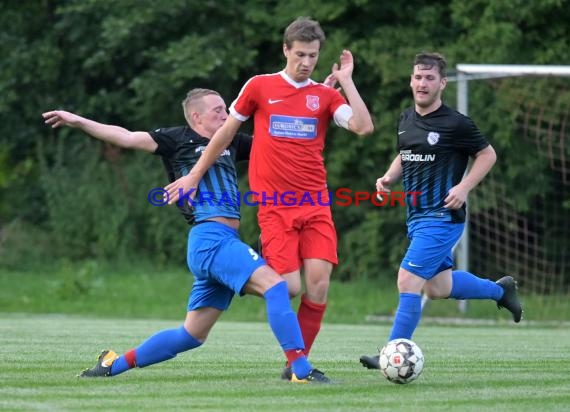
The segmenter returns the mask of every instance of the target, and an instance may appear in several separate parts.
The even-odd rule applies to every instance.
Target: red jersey
[[[323,151],[327,128],[337,109],[347,102],[337,90],[309,80],[300,84],[293,81],[283,72],[252,77],[244,86],[230,108],[230,113],[239,120],[244,121],[253,115],[254,125],[254,136],[249,166],[249,182],[252,190],[267,197],[267,203],[276,203],[271,200],[271,195],[289,192],[286,196],[300,198],[307,193],[312,194],[326,192],[326,171],[324,165]]]

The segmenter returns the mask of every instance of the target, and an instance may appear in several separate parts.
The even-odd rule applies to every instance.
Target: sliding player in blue
[[[201,346],[223,311],[227,310],[234,295],[254,294],[265,299],[268,322],[287,359],[291,363],[294,377],[291,381],[297,383],[330,383],[329,379],[311,365],[303,353],[304,343],[297,318],[291,307],[286,282],[249,246],[240,240],[238,232],[240,217],[236,161],[248,159],[252,143],[252,136],[239,133],[200,182],[193,208],[185,202],[179,206],[188,223],[195,224],[189,233],[187,259],[189,267],[195,278],[189,300],[186,318],[182,326],[157,332],[139,345],[120,356],[110,350],[102,351],[95,366],[80,373],[79,377],[108,377],[118,375],[136,367],[144,367],[171,359],[178,354]],[[226,104],[217,92],[205,89],[195,89],[190,91],[182,104],[188,126],[165,128],[147,132],[132,132],[120,127],[102,124],[65,111],[51,111],[43,114],[46,123],[53,127],[66,126],[75,127],[100,140],[122,147],[142,150],[161,156],[171,182],[187,173],[194,166],[216,130],[220,128],[227,118]],[[204,201],[199,201],[203,193]]]
[[[422,289],[430,299],[490,299],[496,301],[499,308],[504,307],[512,313],[514,322],[520,322],[522,310],[518,297],[516,281],[510,276],[505,276],[495,282],[481,278],[466,271],[452,270],[453,264],[452,249],[463,232],[466,213],[466,200],[469,193],[490,171],[496,160],[495,150],[470,119],[442,103],[442,93],[447,83],[445,58],[437,53],[420,53],[415,58],[410,84],[415,105],[401,113],[397,134],[399,152],[386,173],[376,181],[378,192],[389,192],[391,185],[402,179],[405,193],[421,193],[414,198],[408,199],[407,227],[410,244],[401,264],[398,274],[399,304],[388,341],[399,338],[411,339],[421,317],[421,297]],[[368,369],[379,369],[378,356],[362,356],[359,361]],[[474,161],[468,173],[464,177],[469,157],[473,157]]]

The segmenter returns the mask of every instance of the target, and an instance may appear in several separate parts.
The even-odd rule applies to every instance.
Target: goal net
[[[568,74],[544,76],[536,75],[530,77],[520,73],[507,73],[502,77],[469,83],[471,101],[475,92],[480,96],[492,96],[496,117],[502,119],[496,124],[490,119],[492,130],[480,120],[476,121],[495,144],[494,135],[504,134],[498,149],[499,159],[493,170],[469,197],[468,263],[470,271],[491,277],[506,274],[514,274],[526,294],[569,296],[570,290],[570,77],[570,67],[566,67]],[[511,134],[506,143],[504,137],[507,133]]]

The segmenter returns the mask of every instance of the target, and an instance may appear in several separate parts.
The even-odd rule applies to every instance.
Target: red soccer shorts
[[[320,259],[328,261],[335,265],[338,263],[337,250],[337,237],[329,206],[312,205],[308,206],[260,205],[258,211],[258,222],[261,229],[262,256],[274,270],[280,274],[284,274],[299,270],[302,266],[303,259]]]

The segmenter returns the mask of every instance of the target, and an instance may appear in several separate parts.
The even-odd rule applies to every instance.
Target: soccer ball
[[[395,339],[387,343],[380,351],[379,364],[381,373],[391,382],[399,384],[404,384],[412,382],[419,377],[423,369],[424,361],[424,357],[422,352],[418,345],[410,340],[401,338]]]

